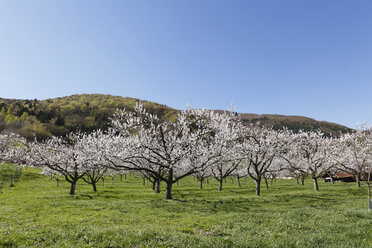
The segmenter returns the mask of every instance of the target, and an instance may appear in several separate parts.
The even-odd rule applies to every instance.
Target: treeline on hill
[[[33,140],[35,136],[39,139],[45,139],[53,136],[63,136],[72,131],[79,130],[85,132],[90,132],[96,129],[101,129],[106,130],[109,118],[117,108],[125,108],[131,111],[137,99],[126,97],[96,94],[85,94],[44,100],[24,100],[0,99],[0,130],[9,129],[19,134],[29,140]],[[144,106],[152,112],[157,114],[160,118],[171,119],[175,118],[177,110],[152,102],[144,101]]]
[[[0,130],[9,129],[19,134],[29,140],[33,140],[35,136],[39,139],[45,139],[53,136],[63,136],[72,131],[80,130],[84,132],[89,132],[98,128],[106,130],[109,117],[112,115],[116,108],[125,108],[132,111],[135,102],[139,100],[134,98],[97,94],[83,94],[51,99],[41,100],[28,100],[0,99]],[[309,118],[298,116],[266,115],[242,114],[242,119],[244,123],[259,122],[265,126],[271,126],[277,130],[286,127],[296,132],[301,129],[307,131],[319,129],[327,135],[336,135],[351,131],[349,128],[334,123],[324,122],[320,122]],[[161,118],[171,120],[176,118],[177,110],[171,108],[163,105],[152,102],[144,101],[144,106],[149,112],[154,113]]]
[[[266,114],[261,115],[253,114],[241,114],[241,117],[244,123],[254,123],[258,122],[262,125],[268,127],[273,127],[273,129],[278,130],[283,129],[281,128],[286,127],[296,133],[301,130],[308,132],[309,131],[321,130],[326,136],[333,136],[338,137],[342,133],[352,132],[351,128],[334,123],[323,121],[318,121],[307,117],[299,116],[272,115]]]

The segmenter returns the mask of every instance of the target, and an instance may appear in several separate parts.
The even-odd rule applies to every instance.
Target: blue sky
[[[238,112],[302,115],[317,119],[335,122],[354,127],[356,122],[372,121],[372,1],[314,0],[259,0],[255,1],[197,0],[99,1],[89,0],[39,1],[3,0],[0,5],[0,98],[17,98],[42,99],[82,93],[101,93],[133,97],[158,102],[181,110],[188,103],[195,107],[226,109],[233,103]]]

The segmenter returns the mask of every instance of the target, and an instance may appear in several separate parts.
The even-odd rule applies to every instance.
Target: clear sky
[[[226,109],[233,103],[237,112],[302,115],[321,120],[331,121],[354,127],[356,122],[372,121],[372,1],[314,0],[244,0],[240,1],[214,0],[147,0],[120,1],[68,0],[59,1],[49,0],[2,0],[0,6],[0,98],[15,98],[42,99],[84,93],[101,93],[133,97],[158,102],[181,110],[188,103],[195,107]]]

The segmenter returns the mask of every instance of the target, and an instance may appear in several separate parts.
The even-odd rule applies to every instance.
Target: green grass
[[[90,185],[79,182],[76,196],[68,196],[69,184],[63,180],[57,188],[55,182],[39,174],[39,170],[27,167],[14,187],[0,188],[0,247],[372,247],[372,212],[368,211],[366,187],[356,188],[355,183],[339,183],[333,184],[320,182],[320,192],[313,192],[311,181],[306,181],[304,187],[297,185],[294,180],[277,180],[270,189],[262,188],[262,196],[258,197],[254,195],[255,189],[252,181],[243,179],[241,188],[229,180],[222,192],[217,191],[218,186],[216,182],[210,182],[202,191],[198,187],[198,183],[191,178],[187,178],[174,187],[174,200],[164,200],[164,187],[161,194],[154,193],[151,189],[151,185],[143,186],[140,177],[131,177],[122,182],[117,178],[113,186],[107,178],[105,188],[99,184],[98,192],[93,193]]]
[[[18,180],[21,175],[22,169],[13,164],[9,163],[0,163],[0,189],[4,187],[11,186],[13,186],[13,183]]]

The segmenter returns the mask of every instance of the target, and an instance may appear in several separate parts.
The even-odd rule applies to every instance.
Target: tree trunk
[[[299,177],[296,177],[296,181],[298,185],[299,183]]]
[[[261,177],[259,180],[255,181],[256,183],[256,195],[259,196],[260,196],[260,191],[261,181]]]
[[[122,181],[122,175],[120,175],[120,181]]]
[[[76,181],[72,181],[74,182],[71,182],[70,195],[74,195],[75,193],[76,185]]]
[[[303,175],[301,178],[301,186],[304,186],[305,177]]]
[[[200,180],[200,189],[203,189],[203,183],[204,179],[202,177]]]
[[[239,174],[237,177],[237,183],[239,187],[241,187]]]
[[[155,190],[156,186],[156,181],[155,178],[152,184],[152,190],[156,191]]]
[[[268,182],[266,177],[264,177],[265,185],[266,185],[266,189],[269,189]]]
[[[156,184],[156,193],[160,193],[160,181],[161,183],[160,179],[157,179]]]
[[[360,176],[356,176],[356,181],[358,189],[359,188],[361,187],[360,178]]]
[[[370,182],[371,178],[371,170],[369,170],[367,180],[366,180],[368,191],[368,195],[370,202],[371,200],[371,193],[370,186],[371,180]]]
[[[331,183],[334,184],[335,182],[333,177],[331,175],[330,177]]]
[[[314,190],[317,191],[319,190],[318,183],[318,182],[317,178],[313,178],[314,184]]]
[[[172,199],[172,185],[173,183],[168,181],[167,183],[166,190],[166,199]]]
[[[57,187],[59,187],[59,179],[58,178],[56,179],[57,183]]]
[[[166,190],[166,199],[172,199],[172,193],[173,177],[173,169],[170,169],[168,173],[167,183]]]
[[[104,180],[106,179],[102,178],[102,186],[104,186]]]
[[[209,184],[209,180],[208,176],[206,180],[207,184]]]
[[[143,181],[143,185],[144,187],[146,182],[145,181],[145,177],[142,177]]]
[[[94,192],[96,192],[97,191],[96,182],[92,181],[92,184]]]
[[[223,179],[222,179],[220,180],[219,181],[219,191],[223,191],[222,190],[223,186],[222,188],[223,184]]]

